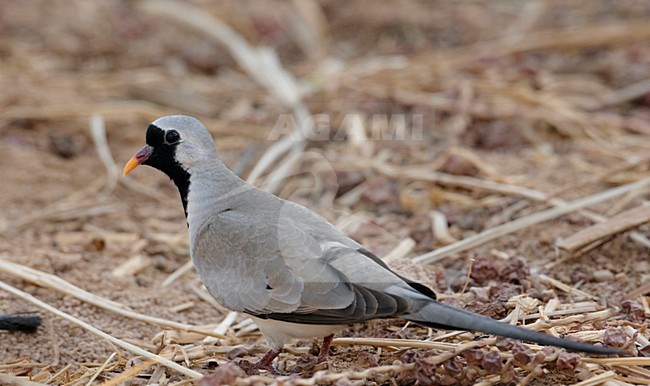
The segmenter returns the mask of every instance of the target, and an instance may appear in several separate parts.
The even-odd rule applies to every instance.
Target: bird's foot
[[[273,365],[273,362],[278,355],[282,352],[279,350],[270,349],[259,361],[253,364],[246,360],[242,360],[237,364],[249,375],[258,375],[260,370],[264,370],[273,375],[291,375],[280,371]]]
[[[317,364],[327,363],[328,357],[328,355],[327,354],[323,355],[322,353],[318,355],[317,360]]]
[[[283,371],[279,370],[276,366],[272,365],[256,366],[260,363],[258,362],[251,366],[251,370],[252,368],[254,375],[255,374],[259,374],[259,370],[264,370],[268,372],[269,374],[277,376],[288,376],[296,374],[297,374],[301,373],[295,369],[291,371]],[[249,375],[253,375],[253,374],[249,374]]]
[[[317,364],[319,364],[327,362],[328,357],[330,348],[333,338],[333,334],[323,338],[323,344],[322,344],[320,352],[317,358]]]
[[[333,340],[333,334],[324,338],[319,355],[315,358],[311,356],[312,359],[305,357],[299,358],[293,371],[288,373],[280,371],[273,365],[274,359],[280,354],[281,350],[270,349],[259,361],[253,364],[246,360],[242,360],[237,363],[248,375],[257,375],[261,369],[273,375],[290,375],[300,373],[306,370],[312,370],[316,369],[320,370],[328,367],[327,361],[332,340]]]
[[[245,359],[244,359],[233,362],[238,366],[245,372],[247,376],[259,375],[261,370],[265,371],[269,374],[274,375],[287,375],[282,372],[278,370],[275,366],[262,364],[261,365],[260,361],[253,363]]]
[[[254,374],[258,374],[260,370],[264,370],[273,375],[282,375],[281,373],[274,365],[270,364],[264,364],[260,362],[262,362],[261,360],[252,365],[250,369],[252,374],[248,374],[250,375]]]

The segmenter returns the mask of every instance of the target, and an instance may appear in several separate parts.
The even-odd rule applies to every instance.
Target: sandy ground
[[[175,189],[165,176],[148,168],[137,169],[130,178],[151,190],[149,195],[121,185],[106,191],[106,171],[90,135],[88,119],[93,111],[104,112],[108,145],[119,168],[144,142],[145,127],[157,114],[184,113],[199,116],[211,127],[223,160],[245,176],[270,144],[267,134],[285,108],[237,67],[222,45],[162,17],[151,15],[129,2],[29,1],[0,3],[0,180],[0,257],[57,276],[85,290],[123,304],[145,314],[199,326],[218,324],[226,315],[191,291],[200,284],[192,272],[163,289],[160,283],[189,260],[183,212]],[[456,115],[430,106],[405,103],[363,84],[328,84],[327,71],[315,71],[325,59],[317,59],[297,37],[289,3],[247,1],[220,5],[194,2],[234,27],[253,44],[273,46],[288,69],[316,90],[306,96],[306,104],[313,112],[421,112],[425,118],[421,141],[374,141],[359,145],[350,141],[308,142],[308,149],[322,159],[330,175],[304,160],[279,194],[302,203],[336,222],[356,213],[367,218],[348,233],[382,257],[410,236],[416,242],[413,250],[390,265],[440,292],[451,303],[502,319],[512,309],[503,305],[511,296],[525,293],[544,302],[557,295],[562,303],[576,302],[575,297],[537,280],[542,273],[592,295],[594,304],[614,310],[607,320],[582,325],[583,330],[632,325],[643,331],[644,311],[626,315],[623,303],[631,299],[641,310],[648,297],[627,298],[630,292],[650,282],[649,249],[632,241],[627,234],[617,235],[582,255],[545,270],[545,265],[566,255],[555,249],[556,240],[567,237],[593,223],[577,212],[511,234],[447,258],[435,266],[413,265],[408,259],[442,246],[432,233],[429,211],[435,208],[446,216],[452,236],[460,239],[548,207],[513,195],[387,176],[354,160],[384,160],[407,170],[416,165],[448,173],[532,188],[569,201],[648,177],[648,160],[619,173],[617,166],[648,155],[648,93],[602,110],[594,117],[585,112],[585,123],[632,120],[586,134],[572,125],[541,123],[517,110],[507,121],[479,111]],[[318,1],[326,21],[323,49],[342,60],[343,65],[386,55],[405,55],[414,63],[411,72],[431,54],[499,38],[500,25],[518,13],[508,2],[500,2],[483,15],[481,6],[467,2],[455,7],[440,5],[435,13],[425,1],[367,9],[368,1]],[[585,91],[562,100],[578,103],[582,98],[642,81],[650,69],[650,47],[646,41],[624,43],[622,38],[610,45],[589,45],[585,49],[533,51],[464,66],[472,82],[496,77],[506,85],[549,81],[557,89],[574,87]],[[67,375],[56,378],[54,384],[73,384],[75,377],[105,361],[115,348],[99,337],[0,290],[0,313],[38,311],[44,322],[36,334],[0,332],[0,373],[13,371],[2,365],[23,359],[36,365],[16,375],[35,375],[46,365],[51,376],[71,363]],[[0,273],[0,279],[114,336],[156,351],[153,339],[161,328],[110,313],[67,295]],[[525,9],[536,16],[532,30],[648,21],[650,11],[644,2],[627,1],[615,6],[547,5],[537,12],[530,1]],[[339,372],[404,361],[404,350],[393,352],[365,346],[336,346],[329,370]],[[387,73],[370,83],[396,88],[422,86],[421,91],[454,96],[454,103],[464,104],[464,88],[432,71],[431,80],[405,70]],[[431,332],[395,319],[353,326],[340,336],[424,339]],[[609,216],[648,200],[647,190],[589,208]],[[570,384],[580,380],[578,373],[547,366],[530,384]],[[148,263],[135,273],[116,277],[113,270],[138,254]],[[526,268],[509,275],[498,275],[500,256],[519,258]],[[123,372],[132,354],[122,351],[122,365],[98,377],[98,383]],[[248,345],[264,343],[259,333],[253,332],[238,339]],[[453,296],[463,289],[472,259],[476,262],[463,299]],[[485,90],[476,85],[471,99],[480,104]],[[280,360],[292,367],[297,357],[286,353]],[[417,379],[406,375],[395,382],[410,385]],[[169,372],[165,382],[181,381],[184,377]],[[203,372],[211,371],[207,361],[192,367]],[[516,368],[515,382],[531,370]],[[354,189],[361,193],[353,200],[344,194]],[[650,231],[647,224],[637,230],[647,237]],[[144,375],[129,383],[147,383]],[[295,343],[298,348],[312,345],[308,341]],[[181,312],[172,309],[191,301]],[[105,208],[97,214],[87,208]]]

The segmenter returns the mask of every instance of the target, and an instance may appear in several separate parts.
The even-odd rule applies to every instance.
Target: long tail
[[[518,327],[467,311],[455,308],[436,301],[431,301],[416,313],[402,316],[407,320],[434,327],[458,330],[472,330],[501,336],[516,339],[534,342],[543,345],[560,347],[569,350],[603,355],[622,354],[621,350],[605,347],[559,338],[543,333]]]

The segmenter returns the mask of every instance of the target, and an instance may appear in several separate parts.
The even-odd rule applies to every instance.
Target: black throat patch
[[[147,128],[146,139],[146,144],[154,148],[150,157],[141,164],[156,168],[166,174],[174,183],[178,188],[186,217],[187,219],[187,200],[190,184],[190,175],[181,165],[176,159],[175,154],[176,154],[177,144],[170,145],[164,142],[165,131],[152,124]]]

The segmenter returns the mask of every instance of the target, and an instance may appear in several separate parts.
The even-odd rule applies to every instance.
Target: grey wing
[[[346,324],[379,317],[385,317],[409,312],[413,304],[404,281],[381,265],[354,249],[357,244],[348,239],[339,240],[341,234],[323,219],[306,217],[302,207],[297,210],[291,202],[274,211],[267,210],[253,214],[236,210],[220,213],[214,221],[202,231],[195,244],[193,254],[196,267],[210,293],[222,304],[230,309],[246,312],[262,318],[317,324]]]

